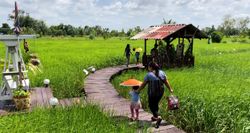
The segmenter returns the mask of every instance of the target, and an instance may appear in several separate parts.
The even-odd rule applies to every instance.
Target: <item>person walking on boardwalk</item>
[[[157,63],[153,62],[151,62],[150,64],[149,62],[148,68],[149,72],[147,74],[144,78],[144,81],[140,87],[139,86],[138,92],[140,92],[148,83],[148,101],[150,110],[152,113],[153,114],[152,121],[157,121],[156,126],[156,128],[158,128],[162,120],[158,113],[159,107],[159,103],[164,93],[164,84],[166,85],[170,92],[171,93],[173,93],[173,91],[172,87],[171,87],[166,75],[164,72],[165,71],[160,70],[160,68]]]
[[[130,44],[127,44],[126,49],[125,47],[124,55],[126,56],[127,60],[126,66],[128,67],[128,66],[130,62],[130,54],[133,54],[131,53]]]
[[[128,80],[127,80],[121,83],[120,85],[123,86],[132,87],[131,92],[130,90],[129,94],[131,97],[130,107],[131,113],[131,118],[129,118],[133,121],[134,120],[139,120],[139,110],[141,107],[140,97],[138,92],[136,91],[140,88],[139,87],[142,83],[142,82],[135,79],[130,79]]]
[[[139,110],[141,107],[140,97],[138,92],[135,91],[140,87],[138,86],[132,86],[132,89],[129,93],[131,97],[130,109],[131,111],[131,120],[138,120],[139,118]]]

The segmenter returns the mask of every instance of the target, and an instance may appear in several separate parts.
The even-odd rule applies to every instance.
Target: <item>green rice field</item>
[[[250,95],[249,91],[250,81],[250,48],[249,39],[244,43],[232,42],[230,38],[222,40],[225,43],[208,45],[206,40],[195,40],[194,45],[195,63],[195,67],[189,68],[164,69],[174,90],[174,94],[179,97],[181,108],[176,111],[170,111],[166,110],[166,97],[169,93],[166,91],[165,96],[161,102],[160,111],[163,117],[175,125],[181,128],[187,132],[250,132]],[[44,37],[29,41],[31,53],[36,53],[41,61],[41,67],[42,72],[33,73],[29,71],[29,77],[31,80],[32,87],[39,86],[43,86],[43,81],[46,77],[51,80],[51,87],[55,97],[62,98],[81,96],[84,82],[84,74],[82,70],[90,66],[94,66],[99,69],[110,66],[125,64],[124,49],[127,43],[132,44],[132,47],[143,47],[143,40],[134,41],[122,38],[114,38],[106,40],[101,39],[91,40],[84,38],[73,38],[69,37],[61,38],[48,38]],[[60,108],[53,110],[38,110],[28,114],[22,114],[9,117],[1,117],[0,122],[1,131],[6,132],[11,128],[18,132],[25,132],[27,131],[22,124],[17,129],[18,123],[23,122],[26,118],[30,121],[31,127],[36,127],[31,132],[40,132],[61,131],[60,127],[70,132],[77,132],[78,130],[99,132],[106,128],[99,124],[100,127],[93,128],[92,121],[86,117],[90,117],[97,120],[100,118],[106,119],[102,122],[107,123],[107,131],[114,132],[121,132],[125,131],[126,123],[120,122],[118,128],[114,128],[114,120],[109,119],[102,113],[97,113],[100,109],[90,106],[84,107],[72,107],[64,110]],[[120,87],[119,83],[129,78],[133,77],[142,80],[147,71],[130,71],[114,79],[113,82],[120,94],[128,98],[127,93],[130,89]],[[144,109],[147,109],[146,87],[141,95]],[[0,43],[0,58],[4,59],[5,49],[2,43]],[[87,123],[85,127],[78,127],[74,131],[75,125],[79,121],[81,125]],[[149,41],[148,51],[153,47],[154,41]],[[90,114],[86,116],[82,110],[87,110],[96,114]],[[57,126],[51,126],[50,122],[57,123]],[[72,125],[64,128],[71,121]],[[49,114],[54,112],[57,112],[55,116]],[[0,70],[2,71],[3,67],[1,63]],[[133,127],[131,133],[136,129]],[[42,123],[40,127],[39,123]],[[93,124],[98,125],[98,123]]]

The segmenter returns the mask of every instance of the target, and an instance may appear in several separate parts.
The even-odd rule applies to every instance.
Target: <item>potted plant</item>
[[[30,107],[30,102],[31,104],[30,99],[30,92],[23,89],[23,86],[20,85],[18,88],[13,91],[13,99],[17,110],[18,108],[18,110],[29,109]]]

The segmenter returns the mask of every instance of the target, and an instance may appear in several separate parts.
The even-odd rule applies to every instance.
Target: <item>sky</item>
[[[74,26],[83,26],[87,25],[92,26],[98,25],[112,29],[118,29],[118,30],[131,28],[137,26],[144,28],[153,25],[158,25],[162,23],[164,17],[166,21],[171,19],[181,24],[192,24],[201,28],[214,25],[217,26],[221,24],[224,16],[230,14],[234,17],[250,17],[250,0],[16,0],[18,4],[19,9],[26,11],[32,17],[40,20],[44,20],[48,26],[53,25],[57,25],[61,23],[66,24],[70,24]],[[8,14],[10,14],[14,8],[14,0],[0,0],[0,23],[6,23],[12,24],[12,22],[8,20]]]

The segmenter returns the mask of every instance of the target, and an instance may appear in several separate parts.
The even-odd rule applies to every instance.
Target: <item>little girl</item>
[[[131,114],[131,120],[138,120],[139,116],[139,110],[141,107],[140,97],[138,92],[135,91],[140,87],[138,86],[133,86],[131,91],[129,93],[131,96],[131,102],[130,106]]]

